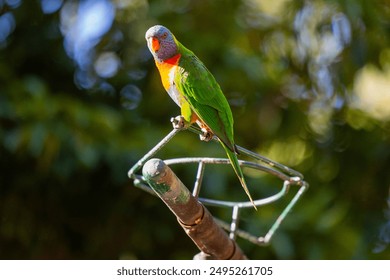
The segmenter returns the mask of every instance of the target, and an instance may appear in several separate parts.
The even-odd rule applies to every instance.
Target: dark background
[[[231,105],[235,121],[236,143],[303,172],[311,187],[281,227],[268,247],[259,247],[242,240],[237,240],[250,259],[388,259],[390,236],[389,191],[390,179],[390,5],[388,1],[341,0],[337,1],[254,1],[155,1],[101,0],[91,1],[47,0],[38,1],[0,0],[0,259],[191,259],[198,251],[160,200],[135,187],[127,177],[129,168],[171,130],[170,117],[178,115],[179,110],[163,89],[144,38],[145,31],[154,24],[162,24],[168,27],[184,45],[194,51],[216,77]],[[196,135],[186,132],[179,135],[157,155],[161,158],[196,156],[225,156],[222,149],[217,143],[201,143]],[[225,199],[246,199],[230,166],[206,172],[204,196]],[[242,212],[242,225],[254,234],[262,235],[288,202],[287,198],[282,201],[262,208],[257,213],[251,209]],[[247,170],[246,177],[256,198],[280,189],[280,182]],[[177,172],[186,184],[192,184],[196,168],[177,168]],[[228,219],[230,215],[223,209],[211,209],[215,215]]]

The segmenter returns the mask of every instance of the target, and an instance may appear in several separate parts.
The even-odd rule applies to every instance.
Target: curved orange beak
[[[155,52],[159,52],[158,51],[160,47],[160,44],[158,39],[154,37],[152,37],[152,42],[151,46],[153,51]]]

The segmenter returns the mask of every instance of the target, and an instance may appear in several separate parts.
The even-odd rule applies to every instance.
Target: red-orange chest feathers
[[[175,72],[179,62],[181,56],[182,55],[178,54],[162,62],[160,62],[156,61],[156,65],[159,71],[164,88],[168,91],[169,91],[170,87],[173,82],[174,76],[174,72]]]

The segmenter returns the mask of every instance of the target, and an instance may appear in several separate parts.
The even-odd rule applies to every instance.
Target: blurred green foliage
[[[390,157],[390,3],[384,0],[366,1],[334,0],[292,1],[288,0],[268,1],[175,1],[116,0],[86,1],[0,1],[0,259],[189,259],[198,251],[161,201],[134,187],[127,177],[127,170],[172,129],[168,119],[179,114],[179,110],[164,92],[144,39],[146,28],[158,23],[169,27],[179,40],[198,55],[218,80],[232,107],[237,144],[262,154],[302,172],[311,187],[277,233],[269,247],[258,247],[241,240],[240,245],[251,259],[390,259],[390,216],[389,211]],[[162,158],[193,156],[225,156],[218,144],[200,142],[196,135],[181,133],[158,155]],[[205,178],[205,195],[226,199],[246,199],[231,168],[216,168]],[[263,234],[287,203],[287,199],[259,210],[244,210],[241,225],[255,234]],[[253,194],[266,195],[280,187],[279,182],[249,171],[247,175]],[[195,169],[178,168],[177,173],[188,186],[192,183]],[[229,217],[223,210],[211,209],[217,215]]]

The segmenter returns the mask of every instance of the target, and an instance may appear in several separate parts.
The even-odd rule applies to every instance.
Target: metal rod
[[[267,164],[272,167],[275,167],[285,172],[290,175],[298,177],[302,179],[304,178],[302,174],[299,172],[288,167],[284,165],[274,161],[266,157],[260,155],[244,148],[240,146],[236,145],[238,150],[242,153],[250,157],[254,158],[263,162]],[[200,129],[194,126],[191,126],[187,129],[190,131],[197,134],[201,134],[202,133]],[[213,138],[214,141],[218,141],[218,139],[215,135]]]
[[[137,162],[128,172],[128,177],[133,179],[137,178],[136,177],[135,173],[142,168],[142,167],[148,159],[149,159],[155,154],[173,138],[180,130],[176,129],[174,129],[166,136],[155,146]]]
[[[230,233],[229,235],[230,239],[235,240],[236,238],[236,233],[238,228],[239,218],[240,207],[236,206],[234,208],[233,206],[232,217],[232,221],[230,225]]]
[[[252,203],[247,201],[243,202],[224,201],[211,199],[203,198],[199,198],[199,200],[203,203],[207,205],[219,206],[228,207],[233,207],[237,206],[241,208],[249,207],[253,207]],[[279,199],[285,195],[288,191],[288,186],[284,185],[282,189],[277,193],[269,197],[261,199],[255,200],[254,199],[254,204],[257,206],[261,206],[272,203],[273,202]]]
[[[193,191],[192,193],[194,197],[198,198],[199,196],[200,191],[203,179],[204,171],[205,167],[205,163],[202,161],[200,161],[198,167],[198,168],[194,185]]]
[[[271,227],[267,234],[263,237],[259,237],[258,239],[258,243],[268,244],[270,241],[273,235],[279,227],[282,222],[286,217],[288,213],[289,213],[300,198],[303,193],[305,192],[308,187],[308,183],[305,183],[298,191],[290,202],[285,208],[279,216]],[[291,183],[286,181],[283,185],[288,185]]]

